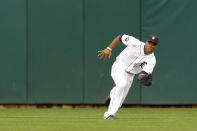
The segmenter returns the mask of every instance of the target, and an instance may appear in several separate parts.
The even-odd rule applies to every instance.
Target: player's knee
[[[124,92],[127,87],[127,82],[125,81],[126,82],[123,81],[121,82],[120,82],[116,85],[116,89],[114,90],[114,94],[117,94],[114,96],[120,95],[120,94],[124,93]],[[123,95],[121,95],[121,96],[122,96]]]
[[[127,87],[128,83],[127,81],[121,81],[118,85],[119,87],[123,89]]]

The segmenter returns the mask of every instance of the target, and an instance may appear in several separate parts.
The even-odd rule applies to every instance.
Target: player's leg
[[[128,78],[127,82],[128,80],[127,84],[128,84],[124,91],[124,93],[119,109],[121,107],[130,89],[132,85],[134,76],[135,76],[135,74],[131,74],[127,73],[126,75],[128,75],[127,80]]]
[[[135,75],[133,74],[126,73],[125,75],[129,75],[125,78],[127,78],[127,86],[128,87],[124,88],[123,93],[124,91],[123,95],[123,98],[120,105],[121,106],[125,99],[128,93],[133,82],[133,79]],[[112,90],[110,92],[110,96],[112,96],[116,88],[112,88]]]
[[[111,91],[110,94],[110,99],[111,97],[110,103],[108,109],[109,110],[105,113],[104,118],[106,118],[111,115],[115,115],[115,114],[118,110],[121,105],[122,102],[125,97],[124,95],[126,90],[128,90],[125,88],[128,88],[128,84],[127,79],[125,76],[125,75],[118,73],[119,75],[118,74],[119,78],[118,81],[115,81],[116,85]]]
[[[111,115],[115,115],[115,114],[118,110],[125,98],[131,85],[131,81],[129,81],[127,73],[125,71],[125,66],[120,63],[114,63],[114,65],[112,67],[112,74],[111,74],[114,81],[116,85],[112,90],[111,89],[110,96],[111,100],[109,105],[108,110],[104,115],[104,118],[106,118]]]

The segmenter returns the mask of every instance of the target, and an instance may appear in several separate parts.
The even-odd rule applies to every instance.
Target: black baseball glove
[[[146,86],[150,86],[152,83],[152,74],[148,74],[147,72],[143,71],[139,73],[138,77],[138,81],[142,84]]]

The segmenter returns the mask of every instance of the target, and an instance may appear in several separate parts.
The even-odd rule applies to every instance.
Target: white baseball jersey
[[[126,70],[126,71],[130,73],[137,74],[141,72],[142,71],[144,71],[148,73],[152,73],[155,65],[156,65],[156,59],[154,55],[154,53],[148,54],[149,55],[144,54],[144,49],[145,43],[131,36],[127,35],[121,35],[120,39],[123,44],[127,46],[121,53],[117,56],[116,61],[118,61],[125,64]]]

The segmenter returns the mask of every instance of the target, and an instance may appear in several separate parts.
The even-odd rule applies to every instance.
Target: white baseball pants
[[[110,92],[110,99],[111,97],[110,103],[108,109],[108,110],[104,115],[104,119],[111,115],[115,115],[115,114],[121,106],[126,97],[131,86],[134,78],[135,74],[128,73],[125,71],[126,67],[123,63],[116,61],[115,61],[112,67],[111,71],[111,75],[114,81],[115,85]]]

